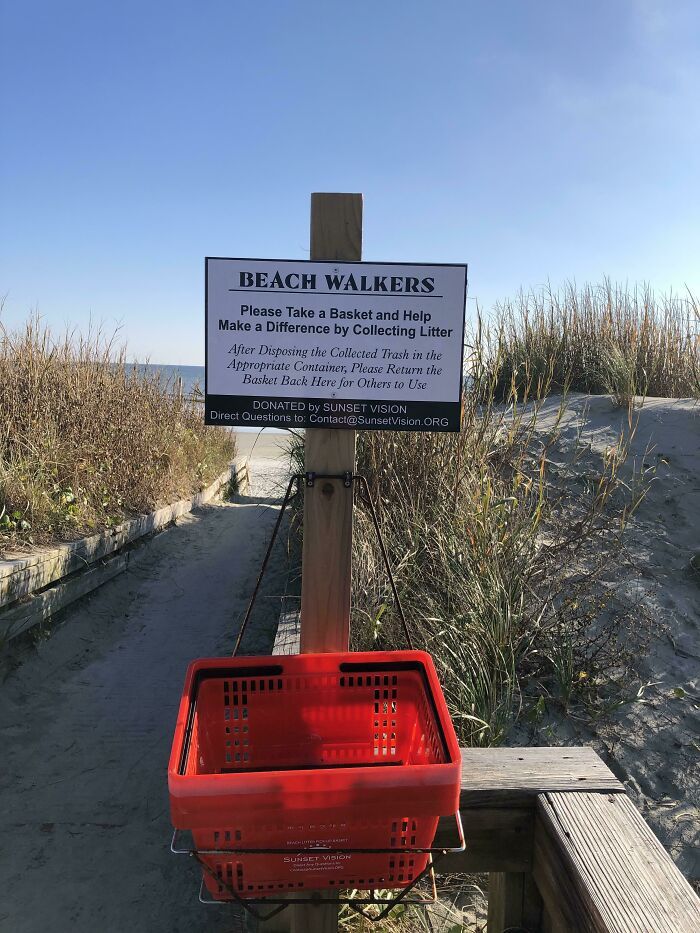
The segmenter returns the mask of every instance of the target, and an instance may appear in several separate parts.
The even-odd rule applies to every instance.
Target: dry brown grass
[[[203,488],[224,470],[234,453],[234,437],[229,431],[204,427],[201,408],[173,395],[172,388],[157,376],[136,375],[126,363],[125,352],[98,332],[55,338],[36,316],[15,334],[0,326],[0,550],[55,540],[71,539],[92,530],[113,525],[125,517],[189,495]]]
[[[629,436],[600,458],[582,446],[565,455],[558,450],[558,425],[544,432],[538,429],[538,404],[504,406],[466,393],[460,434],[363,432],[358,435],[357,471],[367,476],[415,644],[430,651],[437,665],[455,726],[464,745],[492,745],[502,743],[515,719],[538,716],[549,704],[597,717],[633,691],[633,659],[644,633],[637,613],[636,638],[629,639],[629,606],[602,596],[601,578],[617,558],[623,529],[638,495],[621,480]],[[358,495],[354,517],[352,640],[354,649],[406,647],[368,510]],[[551,457],[565,458],[574,474],[591,478],[585,485],[561,481],[550,467]],[[293,439],[295,463],[301,462],[303,437]]]
[[[627,404],[633,396],[694,397],[700,395],[700,352],[698,302],[693,295],[655,295],[648,287],[629,289],[606,282],[599,286],[568,286],[557,293],[548,289],[521,294],[515,299],[496,304],[489,328],[484,329],[478,338],[488,379],[493,382],[497,399],[507,400],[515,392],[522,398],[527,392],[537,394],[545,386],[554,391],[568,390],[610,395],[621,404]]]

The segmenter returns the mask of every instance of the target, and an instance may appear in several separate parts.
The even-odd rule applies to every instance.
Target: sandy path
[[[195,657],[230,653],[278,508],[277,504],[284,463],[276,448],[279,439],[266,440],[260,460],[252,460],[254,482],[250,491],[235,504],[218,504],[186,517],[153,541],[137,565],[77,605],[48,641],[19,649],[0,689],[0,738],[3,752],[0,770],[0,874],[4,880],[0,904],[0,930],[15,933],[42,933],[47,930],[143,933],[157,931],[233,930],[238,926],[227,911],[198,904],[198,869],[185,858],[171,855],[166,770],[173,726],[186,666]],[[285,548],[277,552],[244,645],[244,653],[269,652],[274,636],[286,571]]]

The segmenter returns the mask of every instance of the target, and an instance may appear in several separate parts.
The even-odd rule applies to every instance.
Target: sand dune
[[[687,877],[700,878],[700,475],[700,408],[695,400],[648,398],[635,413],[636,424],[624,473],[626,480],[643,473],[648,489],[625,533],[623,554],[601,583],[633,601],[653,619],[648,653],[638,659],[639,682],[650,684],[643,691],[642,698],[619,709],[608,721],[591,728],[572,716],[551,715],[534,728],[517,727],[511,740],[522,744],[592,744],[622,780],[645,817]],[[578,442],[592,455],[599,457],[622,433],[630,434],[627,411],[616,408],[608,397],[571,397],[553,460],[564,466],[567,455]],[[547,400],[538,417],[538,428],[545,432],[554,425],[559,399]]]

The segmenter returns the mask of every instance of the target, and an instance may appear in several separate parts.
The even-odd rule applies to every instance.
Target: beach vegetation
[[[478,337],[484,389],[487,394],[493,389],[495,399],[504,401],[516,394],[518,398],[542,397],[545,392],[575,391],[610,395],[620,406],[627,406],[636,397],[698,397],[700,393],[700,306],[694,294],[657,294],[648,286],[629,288],[606,280],[600,285],[568,285],[556,291],[548,287],[520,293],[514,298],[497,303],[488,320],[481,323]]]
[[[187,399],[156,371],[131,366],[115,338],[106,337],[98,330],[56,336],[34,315],[15,332],[0,324],[0,552],[71,539],[113,526],[138,513],[146,512],[202,490],[224,470],[236,451],[232,432],[204,426],[202,406]]]
[[[615,585],[620,574],[635,578],[623,546],[627,525],[653,478],[644,466],[627,460],[637,425],[635,408],[646,394],[693,395],[697,389],[697,344],[691,334],[695,306],[668,298],[657,302],[648,290],[626,291],[605,285],[523,297],[504,305],[493,327],[479,317],[469,337],[461,433],[359,432],[356,470],[367,477],[415,645],[428,650],[435,660],[461,742],[474,746],[503,743],[516,721],[545,724],[548,716],[562,713],[592,723],[645,694],[637,664],[645,652],[654,622],[630,595],[634,588]],[[353,549],[352,647],[390,649],[406,645],[368,509],[361,496],[356,496]],[[623,405],[618,438],[601,450],[588,443],[580,430],[563,429],[571,392],[611,395],[611,410]],[[292,463],[303,470],[303,434],[291,440]]]

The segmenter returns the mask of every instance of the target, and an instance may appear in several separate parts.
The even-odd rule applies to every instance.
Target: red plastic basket
[[[172,822],[177,829],[191,829],[196,850],[281,850],[273,854],[240,853],[199,855],[209,870],[203,874],[210,894],[216,899],[257,898],[297,889],[402,887],[411,883],[426,866],[428,855],[405,851],[431,847],[439,817],[454,814],[458,808],[461,754],[431,658],[421,651],[401,651],[196,660],[188,669],[175,732],[168,773]],[[388,853],[348,853],[344,849],[391,849]],[[328,847],[329,853],[300,851],[320,846]]]

